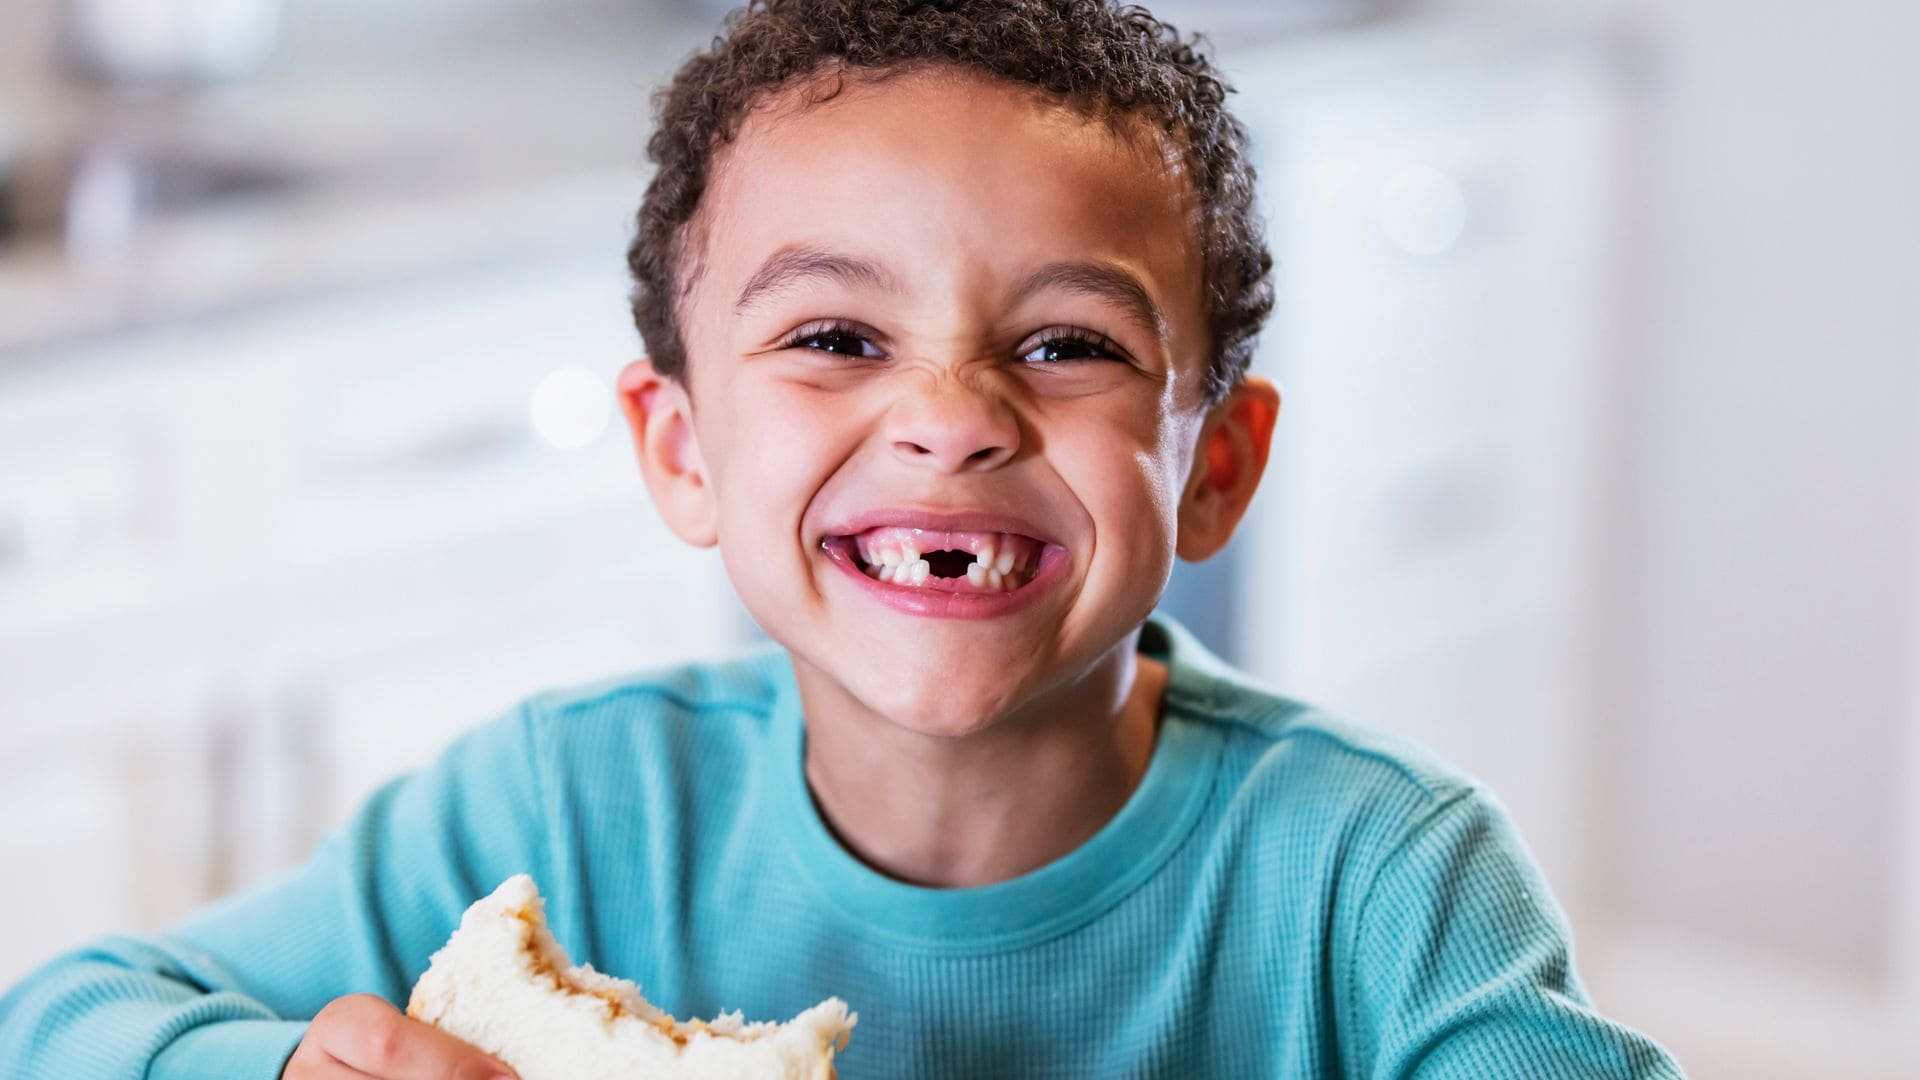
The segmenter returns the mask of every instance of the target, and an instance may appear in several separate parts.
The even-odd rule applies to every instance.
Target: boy
[[[1679,1070],[1655,1045],[1593,1013],[1572,973],[1564,921],[1496,803],[1416,751],[1258,690],[1153,611],[1176,555],[1201,560],[1225,545],[1259,482],[1280,396],[1245,365],[1271,297],[1243,142],[1209,62],[1144,12],[1088,0],[766,0],[751,7],[660,96],[652,181],[632,249],[636,318],[651,353],[619,381],[647,488],[676,534],[719,551],[748,611],[784,649],[543,696],[461,740],[430,769],[387,786],[305,866],[150,939],[111,938],[55,963],[11,994],[0,1017],[0,1056],[13,1076],[490,1077],[505,1067],[394,1010],[467,904],[513,873],[532,872],[563,946],[682,1017],[733,1009],[776,1020],[833,993],[862,1014],[839,1068],[845,1077],[1150,1076],[1671,1077]]]

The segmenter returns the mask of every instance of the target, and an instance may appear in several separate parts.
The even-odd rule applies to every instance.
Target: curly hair
[[[1245,128],[1224,108],[1230,87],[1213,64],[1202,36],[1187,38],[1140,6],[1117,6],[1109,0],[753,0],[730,13],[708,48],[691,56],[653,97],[656,126],[646,148],[656,169],[643,197],[628,254],[633,318],[658,372],[684,380],[687,358],[676,315],[676,296],[689,286],[687,225],[695,216],[720,149],[733,140],[753,105],[783,90],[825,76],[886,76],[933,65],[958,67],[1048,92],[1092,118],[1142,117],[1166,133],[1184,157],[1198,206],[1210,348],[1205,398],[1211,406],[1242,381],[1255,339],[1272,306],[1271,261],[1254,207],[1254,172],[1247,157]],[[810,100],[826,100],[839,90],[837,78],[831,87]]]

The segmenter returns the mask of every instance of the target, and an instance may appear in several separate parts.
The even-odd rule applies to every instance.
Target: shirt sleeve
[[[48,963],[0,998],[0,1075],[65,1080],[143,1077],[153,1080],[270,1080],[278,1076],[317,1010],[340,995],[372,992],[402,1008],[413,982],[452,931],[465,908],[513,873],[545,870],[534,741],[524,709],[463,736],[430,767],[384,785],[303,864],[271,880],[218,901],[161,934],[106,937]]]
[[[1382,863],[1359,908],[1346,991],[1348,1074],[1378,1080],[1422,1080],[1522,1078],[1533,1080],[1667,1080],[1684,1076],[1676,1061],[1648,1037],[1598,1015],[1572,969],[1569,926],[1505,812],[1488,793],[1475,789],[1451,797],[1430,812]]]

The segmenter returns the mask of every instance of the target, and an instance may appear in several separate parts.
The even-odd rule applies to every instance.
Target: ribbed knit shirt
[[[48,964],[0,999],[0,1073],[11,1078],[276,1078],[316,1012],[335,997],[369,991],[399,1006],[469,904],[516,872],[535,876],[555,935],[577,961],[639,982],[646,997],[683,1019],[743,1009],[748,1019],[784,1019],[834,994],[858,1011],[858,1027],[836,1061],[842,1080],[999,1077],[1671,1078],[1682,1071],[1653,1041],[1596,1013],[1574,974],[1566,921],[1504,811],[1490,794],[1414,745],[1327,715],[1262,688],[1221,662],[1172,620],[1158,615],[1143,630],[1140,649],[1169,665],[1162,718],[1147,772],[1114,818],[1075,850],[1024,876],[982,887],[935,889],[901,883],[871,869],[840,846],[812,802],[803,770],[804,714],[786,655],[774,649],[544,694],[463,736],[429,767],[386,784],[300,867],[208,906],[162,934],[107,937]]]

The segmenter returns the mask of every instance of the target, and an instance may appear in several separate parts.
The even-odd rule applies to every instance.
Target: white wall
[[[1916,782],[1899,751],[1912,718],[1908,694],[1915,475],[1915,252],[1920,243],[1920,141],[1914,138],[1920,82],[1906,53],[1920,35],[1920,9],[1888,3],[1827,4],[1790,18],[1736,2],[1633,4],[1649,61],[1642,105],[1638,308],[1628,329],[1637,386],[1632,595],[1619,623],[1631,682],[1618,736],[1622,902],[1705,934],[1731,935],[1877,978],[1893,935],[1901,789]]]
[[[1883,956],[1892,913],[1891,826],[1907,776],[1899,752],[1908,723],[1916,413],[1915,249],[1920,248],[1920,140],[1915,137],[1920,78],[1909,49],[1920,36],[1920,8],[1877,0],[1792,8],[1724,0],[1623,0],[1560,6],[1610,13],[1627,33],[1637,75],[1630,143],[1629,275],[1621,343],[1633,453],[1626,464],[1618,626],[1622,690],[1615,745],[1619,902],[1703,932],[1752,940],[1871,974]],[[1518,11],[1540,5],[1458,0],[1434,8]]]

